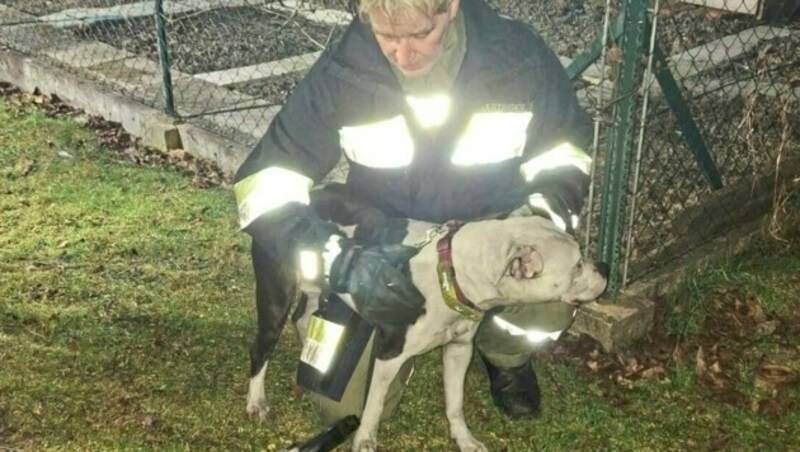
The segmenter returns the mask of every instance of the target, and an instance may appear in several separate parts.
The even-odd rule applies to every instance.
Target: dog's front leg
[[[402,354],[397,357],[384,361],[377,358],[374,365],[372,377],[360,425],[354,437],[352,450],[356,452],[371,452],[377,450],[377,432],[384,406],[387,393],[391,384],[396,377],[402,365],[408,358]]]
[[[473,350],[472,341],[472,335],[465,335],[444,346],[443,355],[443,371],[445,395],[446,413],[450,426],[451,437],[455,440],[460,451],[465,452],[487,451],[486,447],[473,436],[466,424],[463,411],[464,387],[466,375],[471,359]]]

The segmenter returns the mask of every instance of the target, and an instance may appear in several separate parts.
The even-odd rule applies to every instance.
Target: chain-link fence
[[[500,13],[534,25],[567,66],[583,104],[596,117],[595,176],[585,243],[615,265],[618,284],[636,280],[737,226],[765,213],[775,195],[773,183],[780,168],[791,168],[800,152],[800,5],[794,0],[488,0]],[[273,0],[0,0],[0,44],[17,52],[43,57],[69,70],[247,146],[253,145],[324,47],[341,36],[351,18],[346,0],[315,1]]]

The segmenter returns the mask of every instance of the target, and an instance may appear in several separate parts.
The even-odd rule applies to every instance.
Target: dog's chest
[[[459,319],[444,325],[440,324],[436,325],[429,324],[427,325],[415,325],[421,327],[408,336],[407,347],[409,351],[416,350],[421,353],[446,344],[457,341],[471,341],[478,327],[478,323],[465,319]]]

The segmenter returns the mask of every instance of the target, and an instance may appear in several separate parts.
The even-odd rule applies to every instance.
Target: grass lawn
[[[266,381],[271,414],[263,423],[245,416],[249,341],[254,331],[253,287],[246,236],[237,231],[233,193],[221,188],[200,188],[191,174],[174,166],[150,165],[99,144],[97,134],[82,124],[86,119],[55,117],[15,95],[0,97],[0,450],[111,450],[156,449],[277,450],[320,430],[309,404],[293,390],[294,364],[300,348],[292,330],[286,327]],[[536,366],[544,394],[542,417],[527,421],[506,421],[491,404],[484,370],[476,361],[468,374],[466,416],[475,433],[492,450],[800,450],[800,230],[794,222],[785,243],[766,239],[752,250],[722,266],[698,272],[679,296],[659,301],[660,319],[652,337],[621,355],[604,355],[584,338],[548,346],[539,353]],[[439,352],[420,358],[400,413],[381,427],[382,450],[452,450],[444,414]]]

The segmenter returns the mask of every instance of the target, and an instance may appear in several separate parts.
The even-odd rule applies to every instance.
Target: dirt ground
[[[653,329],[646,338],[624,352],[609,354],[603,353],[591,338],[584,336],[558,343],[551,352],[540,354],[543,360],[570,360],[595,377],[599,376],[612,386],[627,388],[640,379],[668,379],[676,376],[667,369],[685,367],[710,399],[774,418],[800,408],[800,400],[786,393],[800,384],[800,373],[796,367],[800,357],[800,274],[783,274],[781,268],[775,268],[773,273],[768,270],[769,262],[781,256],[799,256],[800,249],[800,182],[794,181],[795,190],[782,208],[780,237],[765,237],[743,255],[735,268],[751,275],[772,274],[771,277],[753,276],[751,280],[731,280],[723,270],[719,270],[720,282],[713,284],[703,300],[690,300],[691,291],[687,289],[656,300],[656,314]],[[772,277],[783,280],[782,296],[773,299],[759,290],[758,285],[770,285]],[[690,328],[676,320],[693,316],[692,311],[701,311],[703,320]],[[723,443],[710,448],[715,450],[724,446],[725,438],[712,438]],[[624,396],[617,402],[626,404]],[[747,368],[756,370],[752,376]]]

